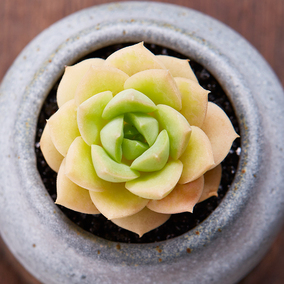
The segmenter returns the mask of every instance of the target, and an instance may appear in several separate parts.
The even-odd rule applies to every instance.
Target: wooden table
[[[165,0],[160,2],[174,3],[195,9],[210,15],[226,24],[234,29],[247,39],[264,57],[275,71],[284,86],[284,70],[283,66],[284,60],[284,0],[176,0]],[[105,3],[114,2],[107,0],[50,0],[46,1],[34,0],[0,0],[0,81],[9,67],[18,54],[25,46],[31,40],[44,29],[61,18],[81,9],[91,6]],[[275,242],[265,257],[257,267],[244,279],[239,283],[244,284],[280,284],[284,283],[284,228],[282,228]],[[31,284],[40,283],[29,274],[17,261],[12,255],[0,238],[0,283],[7,284]]]

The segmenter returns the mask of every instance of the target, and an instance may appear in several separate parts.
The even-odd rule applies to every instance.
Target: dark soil
[[[222,178],[218,193],[219,197],[212,197],[196,205],[193,213],[189,213],[173,214],[169,220],[161,226],[147,233],[141,239],[135,234],[117,226],[100,214],[101,215],[91,215],[78,213],[61,206],[58,206],[67,217],[83,229],[95,235],[115,242],[138,243],[147,243],[160,241],[172,238],[180,235],[190,230],[195,227],[207,218],[214,209],[218,206],[229,189],[236,172],[239,160],[240,150],[240,139],[236,139],[228,155],[222,164]],[[46,163],[39,148],[39,140],[47,119],[57,110],[56,97],[57,83],[52,89],[45,102],[40,113],[38,123],[36,135],[35,148],[38,169],[44,184],[52,199],[56,200],[56,174]],[[202,87],[212,92],[209,95],[209,100],[219,105],[225,111],[232,122],[237,133],[240,133],[238,123],[232,106],[226,95],[217,81],[206,69],[196,62],[189,61]],[[107,47],[94,52],[83,58],[81,60],[86,58],[97,57],[105,58],[115,51],[130,44],[120,44]],[[186,57],[174,51],[152,44],[145,44],[146,47],[156,54],[164,54],[186,59]]]

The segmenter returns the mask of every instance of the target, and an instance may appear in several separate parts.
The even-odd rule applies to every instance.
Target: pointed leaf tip
[[[172,215],[168,214],[163,214],[151,211],[151,210],[146,207],[144,209],[134,215],[123,218],[116,219],[112,219],[112,222],[121,227],[137,234],[141,237],[146,233],[160,226],[166,222],[170,217]]]

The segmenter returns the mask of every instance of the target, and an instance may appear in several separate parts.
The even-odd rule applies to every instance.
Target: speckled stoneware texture
[[[283,125],[284,95],[281,85],[268,65],[252,46],[236,33],[216,20],[195,11],[172,5],[141,2],[126,2],[93,7],[76,13],[60,21],[43,32],[28,45],[19,56],[3,80],[0,91],[0,223],[1,235],[17,259],[36,277],[44,283],[231,283],[235,283],[257,264],[269,247],[282,224],[284,194],[283,187],[284,157],[283,150],[284,132]],[[234,106],[241,128],[242,151],[239,168],[232,186],[219,207],[199,226],[183,235],[167,241],[148,244],[119,244],[96,237],[82,230],[68,220],[54,204],[45,189],[36,167],[34,147],[34,140],[38,114],[48,92],[62,73],[64,68],[89,52],[114,43],[142,40],[174,49],[204,65],[220,82]]]

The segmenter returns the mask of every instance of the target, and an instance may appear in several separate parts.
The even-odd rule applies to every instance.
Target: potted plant
[[[265,62],[242,38],[216,21],[193,11],[176,6],[151,3],[128,2],[94,7],[75,14],[61,21],[43,33],[25,49],[6,76],[1,87],[1,158],[2,162],[0,170],[2,187],[1,204],[1,234],[13,252],[30,272],[46,283],[61,283],[128,282],[132,281],[166,283],[186,283],[190,277],[191,282],[233,283],[240,279],[257,263],[271,243],[283,216],[283,198],[280,186],[284,180],[281,176],[283,154],[280,147],[284,132],[279,125],[282,118],[283,90]],[[87,54],[102,47],[121,42],[139,42],[143,40],[176,50],[203,65],[217,78],[233,105],[241,128],[242,152],[239,167],[234,182],[222,202],[209,217],[194,229],[178,237],[158,243],[140,244],[116,243],[92,236],[76,226],[63,215],[50,198],[37,171],[33,146],[38,114],[47,94],[63,72],[64,65],[70,65]],[[141,10],[148,11],[141,17]],[[12,94],[16,100],[10,98]]]

